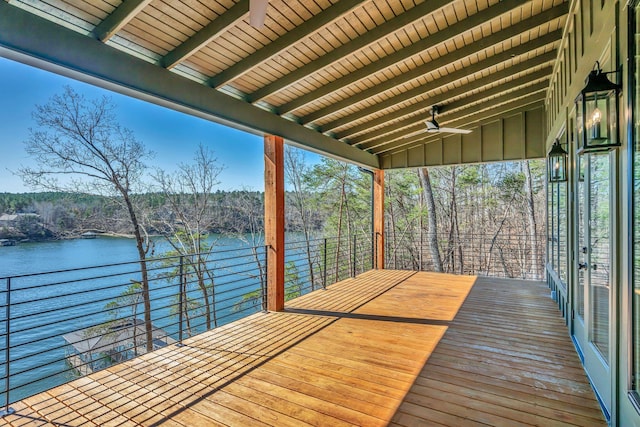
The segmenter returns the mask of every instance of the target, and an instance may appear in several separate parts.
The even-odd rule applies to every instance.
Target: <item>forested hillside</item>
[[[448,243],[440,255],[444,263],[456,263],[455,239],[483,236],[492,239],[501,235],[525,238],[539,245],[537,257],[543,256],[544,247],[540,242],[544,233],[544,164],[538,161],[386,171],[386,229],[398,246],[404,239],[421,240],[425,246],[434,235]],[[287,231],[304,232],[310,236],[370,234],[370,205],[371,177],[354,166],[326,158],[314,165],[307,164],[303,151],[287,148],[286,163],[287,196]],[[89,230],[117,234],[131,234],[131,226],[124,208],[110,197],[79,193],[41,192],[37,193],[0,193],[0,214],[34,213],[39,215],[41,225],[49,231],[52,238],[75,237]],[[217,191],[208,196],[206,233],[244,233],[262,230],[263,193],[255,191]],[[148,232],[159,234],[168,233],[170,224],[186,220],[177,218],[166,193],[157,192],[135,196],[137,206],[142,210]],[[16,232],[0,226],[0,238],[16,236]],[[190,204],[188,196],[181,201]],[[17,230],[28,235],[27,229]]]

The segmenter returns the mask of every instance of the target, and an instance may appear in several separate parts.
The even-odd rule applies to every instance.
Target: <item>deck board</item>
[[[285,313],[260,313],[186,340],[183,347],[169,346],[13,404],[18,413],[1,419],[7,425],[80,425],[245,426],[249,425],[294,426],[385,426],[564,425],[606,425],[560,316],[543,283],[429,273],[386,270],[368,272],[288,302]]]

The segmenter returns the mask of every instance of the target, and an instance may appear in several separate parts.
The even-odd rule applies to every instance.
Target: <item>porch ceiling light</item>
[[[576,106],[578,142],[578,154],[585,152],[609,150],[620,145],[617,128],[618,120],[618,97],[621,90],[621,86],[608,80],[607,74],[614,74],[618,71],[603,72],[598,61],[596,61],[594,68],[588,75],[585,86],[575,100]]]
[[[567,176],[566,172],[567,168],[567,161],[568,153],[562,147],[560,141],[556,138],[548,154],[548,166],[547,164],[548,178],[549,182],[563,182],[567,180]]]

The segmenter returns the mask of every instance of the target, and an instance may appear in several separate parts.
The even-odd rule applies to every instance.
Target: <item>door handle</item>
[[[592,264],[592,268],[593,270],[597,270],[598,267],[597,264]]]
[[[588,267],[587,263],[585,262],[579,262],[578,265],[578,270],[586,270]]]

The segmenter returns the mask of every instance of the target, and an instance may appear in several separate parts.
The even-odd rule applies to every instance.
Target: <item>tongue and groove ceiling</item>
[[[544,101],[568,12],[568,3],[558,0],[352,1],[300,0],[296,1],[270,0],[263,28],[253,28],[249,23],[249,0],[0,0],[0,55],[31,64],[209,119],[254,132],[282,135],[288,142],[369,167],[395,167],[384,159],[422,147],[421,156],[428,157],[428,145],[434,142],[446,145],[446,134],[426,134],[424,121],[430,117],[433,104],[442,106],[437,118],[441,126],[477,129],[492,119],[544,109]],[[522,150],[522,157],[540,156],[540,150]],[[458,146],[465,148],[463,137],[457,136]]]

